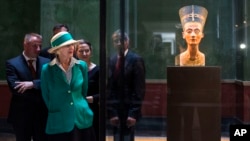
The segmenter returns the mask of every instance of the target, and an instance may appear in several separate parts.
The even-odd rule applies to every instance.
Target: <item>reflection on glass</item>
[[[113,135],[114,141],[134,141],[134,134],[135,126],[141,117],[141,107],[144,96],[145,90],[145,71],[144,60],[137,54],[129,50],[129,36],[125,33],[122,34],[120,30],[116,30],[112,36],[113,44],[117,52],[113,55],[109,61],[109,67],[108,90],[107,105],[108,113],[108,117],[113,130]]]

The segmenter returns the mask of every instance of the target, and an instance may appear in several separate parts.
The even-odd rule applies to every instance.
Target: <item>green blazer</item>
[[[48,109],[48,117],[46,127],[46,134],[54,134],[68,132],[72,131],[75,125],[80,129],[87,128],[92,126],[93,117],[93,113],[89,107],[86,99],[88,84],[88,69],[87,64],[83,61],[72,58],[74,64],[72,68],[72,78],[70,84],[68,84],[66,77],[64,73],[60,67],[55,64],[56,60],[51,61],[51,62],[44,65],[43,66],[41,74],[41,83],[42,95],[46,105]]]

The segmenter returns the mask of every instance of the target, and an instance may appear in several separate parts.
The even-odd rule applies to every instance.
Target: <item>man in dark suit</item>
[[[53,36],[56,34],[60,32],[65,31],[69,32],[69,29],[67,25],[63,24],[56,24],[53,28]],[[54,59],[55,55],[54,57],[54,54],[52,54],[48,53],[48,50],[52,47],[48,46],[50,47],[47,47],[41,50],[40,55],[41,56],[47,58],[51,59],[50,60]]]
[[[114,128],[114,141],[134,141],[134,129],[135,125],[138,121],[141,116],[141,105],[144,97],[145,91],[145,68],[143,59],[135,53],[129,50],[129,38],[127,34],[120,31],[120,30],[116,30],[112,36],[113,44],[117,52],[114,56],[112,56],[109,62],[109,67],[108,90],[108,102],[107,100],[108,116],[111,124]]]
[[[12,124],[16,137],[16,141],[48,141],[45,133],[45,129],[47,117],[47,109],[44,102],[42,98],[40,86],[40,76],[42,65],[50,61],[49,59],[42,57],[38,56],[40,52],[41,48],[42,40],[42,36],[38,34],[34,33],[25,34],[23,46],[24,49],[21,55],[6,61],[6,78],[10,89],[12,94],[8,118],[8,122]]]

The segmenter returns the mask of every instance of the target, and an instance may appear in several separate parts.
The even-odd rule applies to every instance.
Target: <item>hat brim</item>
[[[72,44],[77,44],[81,41],[79,40],[71,40],[67,41],[60,45],[55,47],[52,47],[47,51],[52,54],[56,52],[56,50],[60,49],[62,47]]]

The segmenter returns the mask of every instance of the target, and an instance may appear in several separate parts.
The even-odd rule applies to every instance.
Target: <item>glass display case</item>
[[[93,52],[92,61],[100,66],[100,127],[99,132],[101,141],[114,141],[114,132],[107,112],[109,100],[108,101],[107,96],[110,92],[108,85],[110,75],[109,64],[109,60],[116,51],[112,37],[113,33],[120,28],[121,34],[120,43],[123,49],[126,43],[125,35],[129,36],[129,51],[132,51],[142,58],[144,62],[145,72],[145,84],[143,100],[141,102],[141,117],[136,120],[134,136],[136,141],[145,140],[154,141],[167,141],[169,127],[167,123],[168,116],[168,94],[171,90],[168,87],[168,80],[167,67],[179,67],[179,54],[187,49],[187,44],[183,37],[183,31],[178,9],[188,5],[196,5],[204,7],[208,12],[205,25],[203,31],[204,36],[199,45],[199,50],[206,55],[205,67],[220,67],[220,73],[219,92],[220,99],[219,104],[220,114],[216,117],[220,119],[220,127],[219,134],[222,140],[229,140],[229,126],[235,124],[244,124],[250,122],[250,79],[249,34],[249,22],[250,6],[248,0],[48,0],[41,0],[37,2],[30,0],[24,2],[15,0],[3,3],[0,8],[2,14],[0,23],[2,51],[0,54],[1,67],[0,76],[1,80],[0,87],[0,115],[3,120],[0,124],[3,131],[9,127],[4,122],[8,113],[10,95],[5,78],[5,69],[4,64],[7,59],[17,55],[22,51],[22,45],[23,35],[28,32],[39,32],[43,37],[43,48],[49,46],[53,26],[58,23],[62,23],[68,25],[69,31],[75,39],[85,39],[91,42],[93,47]],[[121,82],[126,83],[127,77],[123,77]],[[125,141],[126,138],[119,137],[121,141]],[[118,102],[124,102],[123,98]],[[125,59],[123,63],[127,64]],[[126,91],[124,88],[120,91]],[[125,70],[126,66],[121,69]],[[199,78],[194,77],[195,80]]]

